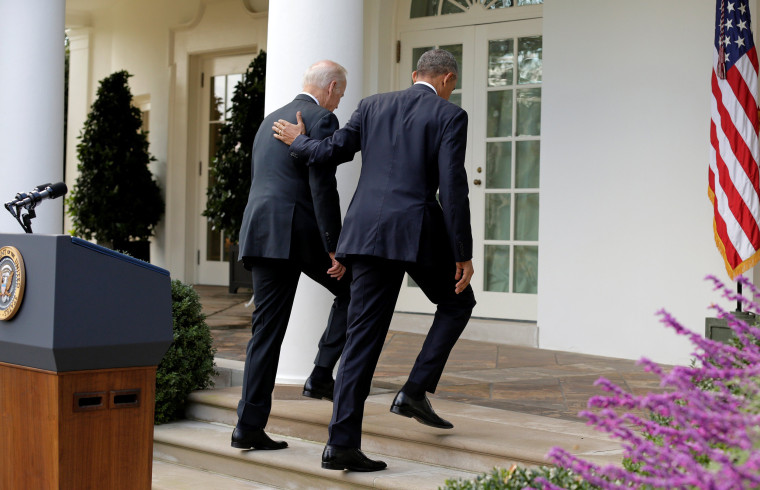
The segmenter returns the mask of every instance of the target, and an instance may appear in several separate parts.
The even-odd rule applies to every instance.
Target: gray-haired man
[[[304,396],[332,399],[334,383],[332,373],[345,344],[347,307],[349,302],[349,280],[341,279],[346,269],[333,258],[342,225],[335,175],[335,165],[309,169],[293,163],[287,147],[272,139],[269,129],[275,120],[299,111],[303,114],[306,133],[320,139],[330,135],[339,127],[334,111],[346,90],[346,70],[337,63],[326,60],[313,64],[304,75],[303,90],[293,101],[272,113],[262,122],[253,144],[252,167],[252,183],[240,233],[240,259],[252,272],[255,309],[252,315],[252,336],[247,346],[242,397],[238,406],[238,423],[232,435],[231,446],[243,449],[281,449],[287,447],[287,442],[271,440],[264,431],[269,416],[281,346],[289,319],[300,274],[305,274],[329,290],[335,297],[325,331],[320,341],[314,368],[304,387]]]

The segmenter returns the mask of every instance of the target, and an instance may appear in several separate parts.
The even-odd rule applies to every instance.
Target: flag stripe
[[[757,146],[757,134],[752,131],[748,120],[744,117],[745,111],[734,97],[732,90],[721,90],[724,88],[729,88],[727,83],[719,83],[717,75],[713,72],[713,91],[718,116],[712,119],[718,119],[724,136],[721,140],[726,142],[735,157],[727,158],[726,152],[730,151],[721,144],[720,152],[726,161],[734,160],[744,171],[755,191],[755,198],[760,192],[760,182],[758,178],[757,162],[748,144]],[[741,179],[743,178],[732,171],[731,179]],[[735,125],[737,121],[744,123],[739,128]],[[744,128],[744,134],[740,131]]]
[[[718,152],[716,152],[716,166],[718,170],[718,178],[720,186],[716,189],[714,182],[712,188],[716,196],[715,204],[716,216],[721,216],[723,221],[731,221],[730,234],[727,229],[722,235],[730,238],[729,242],[745,244],[738,253],[742,259],[749,258],[760,246],[760,230],[752,212],[747,205],[731,179],[728,168]],[[718,142],[716,127],[712,122],[711,127],[711,139],[714,147]],[[727,216],[730,212],[731,219]]]
[[[753,81],[746,78],[742,68],[751,68],[752,64],[748,63],[737,63],[733,69],[729,70],[726,75],[727,84],[732,89],[734,97],[733,100],[738,103],[736,118],[745,117],[750,125],[746,129],[744,133],[747,143],[752,147],[752,139],[756,139],[758,128],[758,118],[757,111],[752,109],[758,105],[754,95],[748,86]],[[757,79],[754,77],[754,86],[757,86]],[[748,73],[754,73],[750,69]]]
[[[726,225],[716,207],[715,210],[715,215],[714,224],[716,237],[716,241],[722,249],[727,265],[736,264],[740,264],[742,261],[732,244],[730,240],[719,239],[719,237],[724,237],[727,233]]]

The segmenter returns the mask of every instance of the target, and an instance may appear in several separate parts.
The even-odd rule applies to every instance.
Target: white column
[[[302,76],[308,66],[319,60],[330,59],[344,66],[348,72],[347,91],[335,113],[341,124],[345,124],[361,98],[363,83],[362,77],[363,29],[363,2],[355,0],[328,0],[317,2],[310,0],[293,0],[269,2],[269,15],[267,49],[267,76],[265,112],[270,112],[290,101],[301,89]],[[283,343],[278,372],[278,383],[302,383],[311,371],[319,339],[325,327],[333,295],[302,274],[288,330]],[[344,214],[358,181],[359,168],[358,155],[355,161],[342,165],[338,172],[338,189]]]
[[[63,181],[63,124],[64,72],[64,0],[14,0],[0,2],[0,74],[0,149],[0,202],[4,203],[12,199],[16,193],[29,191],[39,184]],[[42,203],[37,210],[37,218],[32,221],[33,232],[50,234],[62,232],[62,198]],[[3,207],[0,211],[0,233],[24,233],[19,225]]]
[[[90,62],[90,46],[91,28],[83,27],[69,30],[70,51],[69,64],[68,113],[68,128],[66,138],[66,156],[65,181],[69,189],[72,189],[79,175],[78,169],[77,146],[80,141],[79,136],[86,120],[91,103],[90,76],[89,70]],[[69,230],[73,227],[71,218],[64,215],[64,230]]]

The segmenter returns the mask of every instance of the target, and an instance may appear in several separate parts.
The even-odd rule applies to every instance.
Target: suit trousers
[[[351,448],[361,448],[361,431],[365,401],[370,391],[371,381],[386,337],[405,272],[409,273],[430,300],[437,305],[435,317],[408,379],[430,392],[434,393],[450,353],[469,320],[475,301],[472,288],[468,286],[461,294],[455,294],[455,264],[453,260],[433,265],[423,265],[366,256],[350,256],[350,263],[352,272],[351,297],[348,314],[347,340],[337,375],[334,396],[333,414],[329,429],[329,444]]]
[[[282,343],[289,320],[301,271],[335,295],[324,333],[320,340],[315,364],[332,370],[340,357],[346,340],[347,310],[349,302],[350,280],[348,273],[339,281],[325,274],[332,263],[325,253],[325,261],[317,264],[290,259],[255,258],[252,262],[252,272],[255,309],[252,315],[252,336],[247,345],[242,394],[237,411],[239,419],[238,425],[244,428],[265,428],[271,410],[272,396]]]

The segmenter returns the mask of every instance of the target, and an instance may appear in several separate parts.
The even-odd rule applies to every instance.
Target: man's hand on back
[[[274,123],[272,129],[274,133],[273,137],[283,142],[289,146],[298,136],[305,133],[305,126],[302,119],[300,110],[296,113],[297,123],[295,125],[285,120],[281,119]]]

